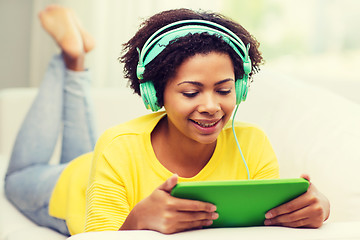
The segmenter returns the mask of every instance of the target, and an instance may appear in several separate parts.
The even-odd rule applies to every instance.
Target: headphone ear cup
[[[140,84],[140,92],[144,103],[147,109],[151,109],[154,113],[162,108],[158,106],[156,92],[155,88],[151,80],[146,82]]]
[[[236,80],[235,84],[236,98],[236,105],[240,104],[241,102],[246,100],[247,95],[248,91],[248,75],[246,74],[243,75],[245,76],[241,79]]]

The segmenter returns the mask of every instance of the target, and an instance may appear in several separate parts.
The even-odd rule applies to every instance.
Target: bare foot
[[[56,5],[51,5],[44,10],[39,13],[39,17],[42,25],[45,30],[50,34],[59,46],[65,55],[71,58],[75,59],[84,54],[84,46],[82,38],[80,33],[70,11],[63,7]]]
[[[95,42],[93,38],[83,27],[81,23],[76,15],[73,10],[69,9],[70,13],[71,14],[74,21],[81,35],[83,42],[84,49],[85,53],[86,53],[92,50],[95,46]]]

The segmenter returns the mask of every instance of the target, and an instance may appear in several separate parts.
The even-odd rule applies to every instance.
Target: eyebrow
[[[189,84],[190,84],[202,87],[203,85],[202,83],[194,81],[184,81],[182,82],[177,84],[177,86],[188,83]],[[228,78],[223,80],[222,80],[216,83],[215,82],[215,86],[220,85],[226,82],[233,81],[234,81],[234,79]]]

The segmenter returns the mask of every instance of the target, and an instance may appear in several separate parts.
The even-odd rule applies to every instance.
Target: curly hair
[[[252,68],[249,77],[260,70],[259,65],[263,64],[263,59],[258,49],[259,45],[258,41],[246,30],[241,25],[222,15],[217,13],[201,11],[195,11],[183,8],[179,9],[165,11],[152,16],[141,24],[140,28],[133,38],[123,45],[123,55],[119,58],[120,62],[124,63],[124,72],[125,78],[128,78],[130,87],[140,96],[140,82],[136,74],[136,70],[139,59],[139,55],[137,49],[141,49],[150,36],[159,29],[169,24],[177,21],[194,19],[199,20],[205,20],[217,23],[227,28],[237,35],[243,42],[246,46],[250,42],[249,56],[252,63]],[[197,54],[207,54],[211,52],[225,53],[229,55],[233,63],[235,76],[238,80],[244,73],[242,59],[235,52],[221,37],[205,33],[194,33],[178,38],[170,42],[164,50],[149,63],[146,66],[143,76],[142,82],[153,81],[156,92],[159,106],[163,106],[163,95],[167,81],[175,75],[178,68],[185,60]]]

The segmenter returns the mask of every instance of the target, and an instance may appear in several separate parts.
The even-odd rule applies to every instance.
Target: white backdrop
[[[0,89],[6,87],[37,87],[42,79],[43,74],[51,56],[59,50],[50,37],[43,30],[37,16],[38,12],[50,4],[60,4],[74,9],[88,31],[96,38],[96,49],[89,54],[87,61],[87,65],[92,71],[94,87],[105,86],[122,87],[127,85],[123,78],[122,67],[117,59],[120,55],[123,44],[134,34],[142,20],[162,10],[182,7],[217,11],[229,16],[239,22],[255,36],[261,44],[260,49],[263,53],[268,67],[272,69],[310,83],[324,87],[345,96],[350,99],[360,100],[358,92],[360,85],[360,34],[356,23],[360,22],[360,0],[301,0],[296,1],[278,0],[122,0],[0,0],[0,27],[1,31],[0,46]]]
[[[221,7],[221,0],[210,1],[208,0],[176,0],[172,1],[166,0],[78,0],[74,1],[68,0],[35,0],[33,10],[33,20],[31,32],[30,67],[30,86],[38,86],[48,62],[52,55],[59,50],[50,37],[45,32],[42,28],[37,16],[38,12],[49,4],[54,3],[69,7],[75,10],[86,29],[95,37],[96,43],[96,48],[88,55],[87,62],[87,66],[92,69],[93,83],[95,87],[104,86],[126,86],[126,82],[122,81],[122,66],[117,59],[120,55],[122,48],[122,44],[129,40],[135,33],[142,20],[160,11],[170,9],[183,7],[197,9],[204,7],[208,10],[219,11]]]

